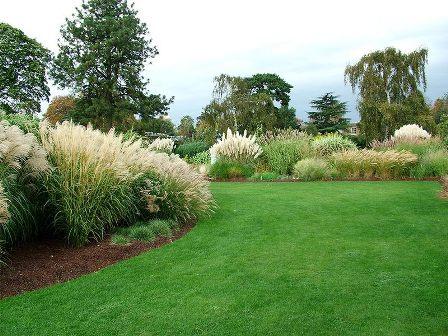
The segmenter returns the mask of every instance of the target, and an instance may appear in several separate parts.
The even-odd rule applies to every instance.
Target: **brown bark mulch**
[[[122,260],[136,256],[145,251],[168,244],[181,237],[192,229],[195,223],[190,223],[173,233],[173,237],[169,238],[160,237],[150,243],[135,241],[127,245],[115,245],[110,242],[110,236],[99,242],[92,243],[79,248],[71,247],[58,240],[48,240],[29,243],[13,249],[9,252],[5,261],[6,265],[0,265],[0,299],[51,285],[57,283],[61,283],[98,270]]]

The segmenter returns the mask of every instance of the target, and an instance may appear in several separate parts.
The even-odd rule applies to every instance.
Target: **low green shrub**
[[[254,169],[253,165],[235,162],[231,162],[223,160],[219,160],[213,164],[210,168],[209,172],[209,176],[213,178],[223,179],[236,178],[247,178],[251,177],[254,173]]]
[[[33,133],[38,139],[39,133],[39,124],[40,120],[32,115],[28,114],[21,114],[15,113],[11,114],[7,114],[3,112],[0,112],[0,120],[6,121],[10,125],[14,125],[18,127],[25,133]]]
[[[131,239],[127,237],[120,234],[113,234],[111,238],[111,243],[117,245],[126,245],[130,243],[131,241]]]
[[[279,176],[277,173],[273,172],[258,172],[260,173],[255,173],[251,178],[251,179],[263,181],[264,180],[275,180],[279,178]]]
[[[418,178],[431,177],[436,177],[443,176],[448,174],[448,151],[443,149],[436,151],[430,151],[425,154],[420,158],[419,163],[413,170],[412,173],[413,176]]]
[[[417,156],[412,153],[404,151],[400,152],[393,150],[379,151],[363,149],[361,150],[350,150],[334,153],[331,158],[336,169],[340,177],[357,178],[384,178],[405,177],[410,175],[411,168],[417,163]]]
[[[186,157],[191,158],[200,153],[208,150],[209,148],[208,144],[204,142],[200,141],[195,141],[197,142],[188,142],[180,145],[176,147],[175,152],[177,154],[182,158]]]
[[[127,243],[131,240],[138,240],[148,242],[152,242],[158,237],[163,237],[167,238],[172,237],[174,230],[178,229],[178,225],[175,221],[167,220],[151,220],[153,221],[140,222],[128,227],[122,227],[117,229],[115,234],[112,237],[112,242],[119,244],[121,240],[121,242]]]
[[[187,156],[184,158],[186,158],[188,163],[194,164],[196,165],[205,164],[209,164],[211,160],[210,153],[207,149],[206,151],[201,152],[196,154],[192,157],[191,158]]]
[[[341,135],[336,133],[331,133],[333,134],[328,134],[315,137],[312,142],[311,145],[316,154],[323,156],[328,156],[333,153],[345,150],[356,149],[357,147],[355,143],[349,139]]]
[[[294,176],[304,181],[313,181],[317,180],[328,179],[332,177],[332,172],[331,168],[325,160],[318,158],[309,158],[298,161],[294,167]]]
[[[268,143],[263,149],[266,161],[272,171],[280,175],[291,175],[294,166],[296,162],[310,155],[311,151],[309,140],[306,138],[279,140],[275,140]]]

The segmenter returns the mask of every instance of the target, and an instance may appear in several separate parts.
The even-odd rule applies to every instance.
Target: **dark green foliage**
[[[230,162],[223,160],[219,160],[210,167],[209,176],[213,178],[223,179],[242,178],[247,178],[251,177],[254,173],[254,167],[249,164],[238,163],[234,162]]]
[[[255,173],[251,178],[251,179],[263,181],[275,180],[279,178],[280,177],[277,173],[271,172],[262,172],[258,173]]]
[[[358,107],[361,118],[361,130],[365,135],[368,143],[375,139],[383,139],[392,134],[394,130],[406,124],[413,123],[419,123],[430,129],[434,126],[424,99],[421,89],[426,90],[426,77],[425,68],[428,53],[428,49],[420,49],[407,54],[393,48],[386,48],[385,50],[377,51],[364,55],[358,63],[345,67],[345,79],[351,86],[353,91],[358,88],[360,99]]]
[[[272,131],[277,128],[297,128],[294,108],[288,107],[290,91],[292,87],[276,74],[258,74],[248,78],[236,77],[223,74],[216,77],[212,100],[204,109],[199,118],[197,128],[198,134],[209,141],[230,129],[242,133],[245,129],[251,134],[261,131]]]
[[[188,138],[192,137],[195,131],[195,127],[193,118],[190,116],[183,116],[177,129],[178,136],[179,135]]]
[[[59,42],[59,53],[55,59],[51,74],[56,84],[62,88],[71,88],[79,97],[75,109],[70,116],[73,120],[83,124],[90,122],[96,127],[106,130],[113,126],[132,127],[135,120],[134,115],[138,114],[144,120],[151,118],[159,114],[165,114],[168,105],[172,102],[172,98],[168,99],[164,96],[149,94],[146,89],[147,81],[143,79],[142,74],[146,62],[158,54],[157,48],[147,39],[148,29],[145,23],[141,22],[134,7],[125,0],[85,0],[72,18],[66,20],[65,24],[61,29],[61,38]]]
[[[0,23],[0,108],[9,113],[25,112],[28,113],[40,113],[40,100],[47,100],[50,94],[46,76],[46,71],[51,58],[50,51],[45,48],[35,40],[28,37],[20,30],[5,23]]]
[[[187,157],[191,158],[197,154],[205,151],[209,149],[210,146],[206,143],[201,141],[197,141],[195,142],[188,142],[180,145],[176,147],[175,152],[177,154],[182,158]]]
[[[448,227],[446,221],[448,201],[439,199],[437,195],[441,187],[437,182],[408,182],[215,183],[211,186],[220,207],[212,218],[202,221],[184,237],[165,247],[153,250],[74,280],[0,301],[2,336],[31,335],[35,336],[84,335],[269,335],[283,336],[300,335],[446,335],[448,308],[446,304]]]
[[[138,222],[131,226],[127,227],[123,227],[118,229],[112,239],[113,239],[114,243],[121,244],[125,244],[132,240],[138,240],[148,242],[154,241],[157,237],[161,237],[168,238],[172,237],[174,230],[178,229],[178,225],[176,222],[169,220],[151,220],[153,221],[142,222]]]
[[[143,136],[149,132],[154,133],[158,133],[168,135],[175,135],[175,129],[174,125],[171,120],[162,118],[146,118],[148,119],[137,120],[131,124],[135,132]],[[116,129],[120,130],[120,126]]]
[[[316,110],[308,113],[309,123],[314,125],[318,133],[332,133],[344,130],[348,127],[349,120],[344,117],[347,112],[347,103],[339,101],[338,96],[333,95],[333,93],[329,92],[315,100],[311,101],[311,107]]]

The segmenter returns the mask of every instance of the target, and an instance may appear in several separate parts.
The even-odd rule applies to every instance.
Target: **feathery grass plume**
[[[172,139],[166,138],[157,138],[147,146],[149,150],[170,154],[173,152],[174,146],[174,142]]]
[[[409,176],[409,172],[411,168],[417,161],[417,156],[409,152],[391,150],[379,151],[363,149],[361,150],[350,150],[334,153],[332,156],[332,160],[335,167],[342,176],[352,178],[388,178]]]
[[[56,222],[66,234],[69,241],[77,246],[86,243],[90,237],[100,239],[105,231],[123,222],[130,222],[140,216],[142,211],[153,212],[157,210],[168,216],[184,220],[195,217],[210,210],[210,206],[213,200],[206,181],[185,162],[175,155],[169,156],[164,153],[157,153],[143,147],[140,139],[132,139],[124,140],[122,135],[116,135],[113,129],[106,133],[95,130],[90,126],[86,127],[67,122],[52,127],[47,123],[41,123],[42,143],[56,169],[47,184],[51,201],[57,210]],[[149,185],[148,178],[153,182]]]
[[[46,154],[34,135],[30,133],[24,133],[17,125],[10,125],[5,121],[0,121],[0,178],[2,185],[2,190],[4,195],[8,200],[8,204],[9,220],[4,223],[0,227],[0,240],[4,240],[8,246],[21,241],[25,241],[37,233],[38,229],[38,214],[41,212],[42,204],[37,203],[40,199],[40,177],[44,174],[50,171],[50,166],[46,158]]]
[[[210,148],[210,152],[213,164],[216,160],[221,159],[243,163],[247,163],[256,159],[262,152],[262,148],[257,144],[255,135],[249,136],[245,130],[243,134],[235,133],[228,129],[226,134],[223,134],[221,139]]]
[[[357,147],[355,143],[349,139],[344,137],[337,133],[332,133],[324,135],[318,136],[314,138],[311,144],[312,147],[316,153],[324,157],[336,152],[346,150],[352,149],[356,149]]]
[[[404,138],[411,139],[429,139],[432,135],[429,133],[420,126],[415,124],[409,124],[403,126],[395,131],[393,137],[391,138],[396,139]]]

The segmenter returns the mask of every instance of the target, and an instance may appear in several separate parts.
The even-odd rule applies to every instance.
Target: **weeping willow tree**
[[[376,51],[363,56],[356,64],[347,66],[345,70],[345,82],[350,84],[353,92],[359,91],[359,98],[358,108],[361,119],[361,127],[368,141],[375,139],[382,139],[388,136],[397,128],[409,123],[418,123],[429,129],[433,128],[434,123],[430,116],[430,111],[424,99],[423,93],[427,85],[425,67],[427,63],[428,49],[419,49],[408,54],[402,52],[394,48],[387,48],[384,50]]]

